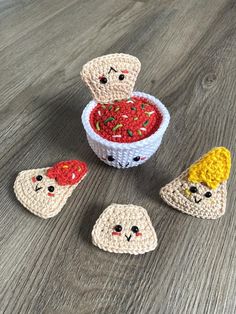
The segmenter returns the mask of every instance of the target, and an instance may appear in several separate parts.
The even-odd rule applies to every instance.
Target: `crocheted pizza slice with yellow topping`
[[[196,162],[192,165],[177,178],[161,189],[160,194],[163,200],[167,202],[171,206],[183,212],[200,218],[211,219],[215,219],[221,217],[225,212],[227,197],[227,181],[230,175],[231,161],[231,155],[229,150],[224,147],[216,147],[203,156],[200,160]]]
[[[146,210],[142,207],[130,204],[128,205],[112,204],[101,214],[94,227],[92,233],[92,238],[93,244],[106,251],[117,253],[142,254],[154,250],[157,245],[157,239],[156,234]]]

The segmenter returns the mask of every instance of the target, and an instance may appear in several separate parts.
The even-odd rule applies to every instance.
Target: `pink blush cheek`
[[[48,196],[52,197],[55,196],[53,193],[48,193]]]
[[[141,160],[145,160],[147,158],[145,157],[141,157]]]
[[[122,234],[119,232],[112,232],[112,235],[115,235],[120,236]]]
[[[138,232],[137,231],[136,236],[142,236],[142,233]]]
[[[35,183],[36,182],[36,178],[34,177],[32,177],[32,182]]]

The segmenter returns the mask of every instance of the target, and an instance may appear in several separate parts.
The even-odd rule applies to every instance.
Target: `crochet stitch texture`
[[[160,195],[165,202],[176,209],[187,214],[200,218],[209,219],[215,219],[220,217],[225,213],[227,198],[227,180],[229,176],[230,166],[231,162],[230,153],[227,149],[223,147],[213,149],[175,179],[160,190]],[[189,174],[191,169],[191,177]]]
[[[90,61],[84,65],[81,72],[81,76],[90,89],[92,93],[95,100],[100,103],[110,103],[119,100],[126,99],[130,97],[134,87],[136,80],[141,68],[141,64],[137,57],[126,54],[118,53],[98,57]],[[119,80],[121,75],[123,75],[123,79]],[[106,84],[104,80],[101,79],[106,78]]]
[[[135,57],[125,54],[118,53],[95,58],[84,65],[81,74],[82,78],[89,87],[93,95],[94,99],[88,103],[82,114],[82,122],[85,129],[88,141],[90,146],[95,153],[102,161],[111,166],[122,169],[140,165],[150,158],[157,150],[161,143],[164,134],[168,126],[170,118],[169,113],[165,106],[156,98],[143,92],[133,92],[135,82],[140,70],[141,65],[139,60]],[[132,109],[130,103],[133,102]]]
[[[230,154],[229,150],[224,147],[218,147],[214,148],[205,155],[199,161],[192,165],[189,169],[189,181],[196,183],[205,183],[209,188],[213,189],[217,188],[219,184],[227,180],[229,177],[231,165],[231,161]]]
[[[157,245],[157,239],[156,234],[146,210],[143,207],[130,204],[128,205],[112,204],[106,208],[97,221],[92,232],[92,243],[102,249],[114,253],[142,254],[154,250]]]
[[[61,210],[77,185],[83,180],[87,173],[87,165],[83,162],[76,160],[71,161],[64,161],[56,164],[52,167],[48,168],[33,169],[20,172],[17,177],[14,183],[14,191],[17,198],[24,207],[34,214],[45,219],[52,217],[58,214]]]
[[[96,133],[109,141],[125,143],[139,141],[151,135],[158,130],[162,121],[162,117],[161,113],[156,106],[145,98],[137,97],[133,96],[128,100],[119,101],[112,105],[108,104],[104,105],[98,104],[92,111],[90,115],[90,123]]]
[[[73,185],[79,182],[81,179],[87,172],[87,167],[86,163],[76,160],[71,160],[69,161],[64,161],[57,163],[52,167],[47,170],[47,176],[52,179],[55,179],[59,185],[64,185],[62,186],[69,185]]]

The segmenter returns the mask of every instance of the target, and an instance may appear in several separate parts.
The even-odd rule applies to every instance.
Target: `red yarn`
[[[50,168],[47,171],[47,176],[52,179],[55,179],[59,185],[65,186],[66,185],[73,185],[77,183],[84,177],[87,172],[87,164],[78,160],[71,160],[69,161],[62,161],[55,164]]]
[[[133,97],[129,100],[118,101],[113,104],[102,104],[98,103],[96,107],[92,111],[90,115],[90,123],[96,133],[104,138],[114,142],[126,143],[139,141],[151,135],[159,128],[163,118],[157,107],[147,99],[142,97]]]

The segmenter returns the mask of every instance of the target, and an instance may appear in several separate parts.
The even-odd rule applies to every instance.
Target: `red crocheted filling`
[[[71,160],[69,161],[65,161],[59,162],[55,164],[50,168],[47,171],[47,176],[52,179],[55,179],[59,185],[65,186],[66,185],[73,185],[77,183],[86,175],[87,171],[87,164],[78,160]]]
[[[128,100],[118,101],[113,104],[102,104],[98,103],[96,107],[92,111],[90,115],[90,123],[94,131],[101,136],[109,141],[125,143],[140,141],[141,140],[148,137],[155,132],[159,128],[163,118],[157,107],[146,98],[133,96],[132,98]]]

